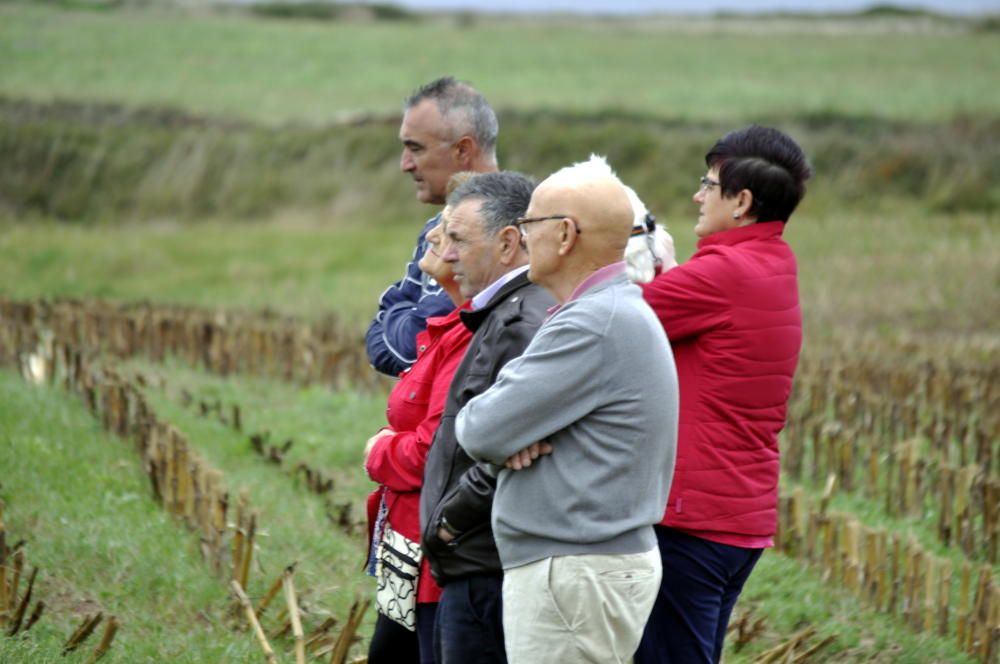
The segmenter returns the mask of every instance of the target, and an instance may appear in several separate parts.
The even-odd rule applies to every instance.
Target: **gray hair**
[[[456,139],[463,134],[468,134],[476,141],[483,153],[495,159],[495,149],[499,128],[497,117],[486,99],[467,82],[457,80],[449,75],[437,79],[422,86],[406,99],[404,108],[408,110],[427,99],[434,100],[442,117],[448,121],[456,135]]]
[[[504,228],[512,225],[526,212],[536,185],[534,180],[522,174],[510,171],[475,174],[453,191],[447,198],[447,205],[453,208],[467,200],[476,199],[481,201],[480,214],[486,235],[493,238]]]

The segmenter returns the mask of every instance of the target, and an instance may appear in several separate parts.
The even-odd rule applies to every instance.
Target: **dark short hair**
[[[480,215],[482,219],[485,233],[490,237],[496,236],[504,227],[514,225],[517,219],[526,213],[536,183],[532,178],[516,172],[508,171],[475,174],[455,189],[447,198],[447,205],[454,207],[467,200],[474,199],[481,200]]]
[[[728,198],[747,188],[753,195],[753,204],[748,212],[759,221],[787,221],[805,194],[805,183],[812,174],[811,166],[799,145],[791,137],[776,129],[753,125],[727,133],[706,153],[705,160],[708,167],[718,169],[721,193]]]
[[[447,118],[458,133],[471,135],[485,153],[494,153],[499,129],[498,120],[493,110],[484,97],[467,82],[457,80],[449,75],[434,80],[420,87],[405,100],[405,108],[410,109],[426,99],[434,100],[442,117]]]

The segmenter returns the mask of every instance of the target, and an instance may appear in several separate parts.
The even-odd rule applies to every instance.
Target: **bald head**
[[[530,262],[529,279],[546,287],[559,301],[565,301],[574,288],[596,270],[624,259],[624,252],[630,235],[634,217],[632,205],[624,186],[602,157],[592,156],[590,160],[561,169],[542,182],[533,193],[522,229],[528,250]]]
[[[576,250],[585,253],[589,259],[605,264],[622,260],[631,231],[634,215],[632,205],[624,186],[603,157],[592,155],[589,161],[581,162],[557,171],[539,185],[532,199],[532,209],[538,203],[540,208],[552,214],[563,214],[573,218],[581,231]]]

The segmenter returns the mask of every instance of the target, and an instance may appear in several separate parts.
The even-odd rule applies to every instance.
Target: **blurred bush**
[[[196,116],[165,108],[129,109],[116,106],[57,102],[44,104],[0,98],[0,212],[15,218],[41,215],[70,220],[167,217],[263,216],[284,208],[333,210],[341,214],[357,211],[383,219],[412,217],[413,191],[398,170],[398,117],[367,116],[321,128],[290,126],[276,128]],[[1000,205],[1000,119],[961,117],[943,125],[911,125],[864,117],[815,114],[768,120],[798,139],[812,159],[815,173],[806,204],[817,210],[890,208],[900,201],[942,211],[996,211]],[[691,196],[704,169],[703,153],[732,126],[663,120],[613,112],[590,115],[553,112],[501,113],[500,159],[503,167],[541,176],[596,152],[604,155],[660,218],[690,217]]]
[[[1000,32],[1000,14],[996,14],[992,15],[986,16],[976,21],[973,30],[980,33],[993,33]]]
[[[249,6],[249,13],[267,18],[322,20],[356,20],[360,18],[367,18],[373,20],[417,20],[417,15],[393,4],[383,3],[364,4],[356,3],[325,2],[320,0],[312,1],[266,2],[254,3]]]

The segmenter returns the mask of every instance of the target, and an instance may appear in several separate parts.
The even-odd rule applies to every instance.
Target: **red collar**
[[[764,239],[781,236],[785,227],[785,222],[777,221],[770,222],[759,222],[745,226],[715,233],[699,240],[697,244],[698,249],[713,245],[724,245],[729,246],[750,240]]]
[[[427,319],[427,330],[429,335],[433,338],[453,327],[460,320],[459,316],[461,311],[471,309],[471,300],[467,300],[449,313],[443,316],[433,317]]]

